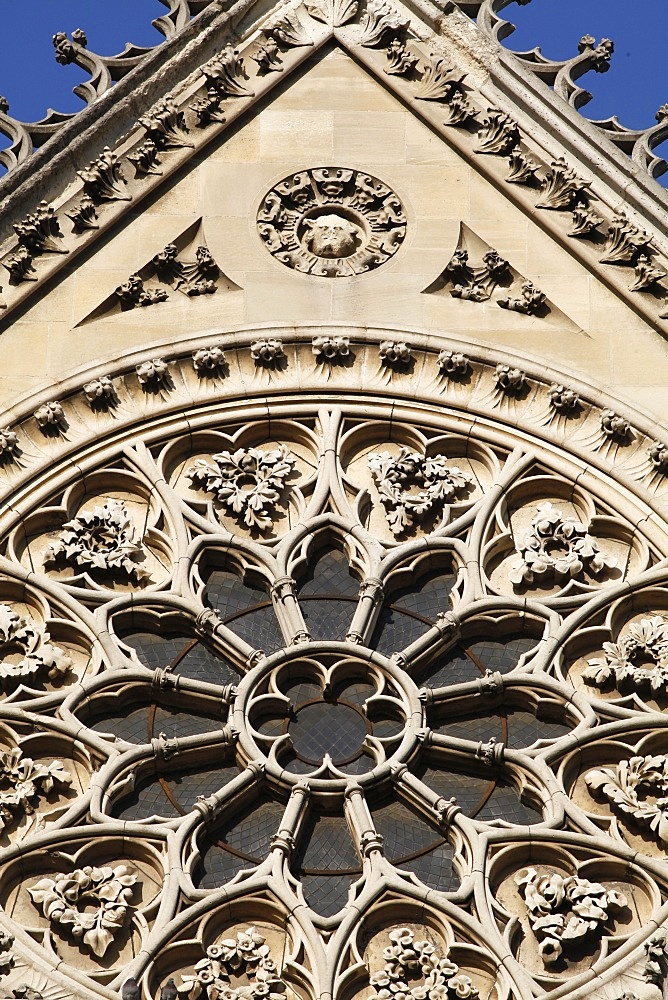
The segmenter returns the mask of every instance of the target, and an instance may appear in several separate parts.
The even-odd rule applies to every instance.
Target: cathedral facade
[[[531,1000],[535,997],[660,1000],[668,988],[668,503],[668,198],[654,180],[666,117],[644,134],[598,128],[579,116],[582,74],[606,68],[610,45],[584,37],[577,57],[560,63],[504,50],[498,0],[434,4],[429,0],[242,0],[236,3],[173,0],[162,46],[106,59],[88,51],[83,33],[55,36],[57,56],[89,69],[88,107],[70,120],[26,125],[0,114],[7,135],[0,256],[0,986],[14,1000]]]

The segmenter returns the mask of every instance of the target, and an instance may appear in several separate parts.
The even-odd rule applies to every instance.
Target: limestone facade
[[[657,1000],[668,984],[667,917],[668,496],[666,196],[650,177],[661,128],[634,138],[633,158],[579,117],[579,77],[609,59],[607,44],[585,39],[576,58],[534,70],[499,47],[499,4],[318,0],[302,3],[186,4],[174,3],[168,41],[109,89],[108,67],[77,38],[57,37],[58,56],[90,66],[94,103],[6,176],[1,262],[0,755],[0,982],[7,997],[240,1000],[253,997],[354,1000],[558,997]]]

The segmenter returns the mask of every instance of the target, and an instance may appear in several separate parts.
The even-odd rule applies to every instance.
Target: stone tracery
[[[58,725],[61,769],[49,774],[38,744],[2,735],[9,843],[24,812],[35,822],[20,830],[20,855],[7,854],[0,871],[0,902],[70,968],[116,989],[134,977],[148,1000],[165,988],[183,996],[256,995],[346,991],[365,966],[377,993],[459,997],[525,995],[525,966],[536,984],[588,974],[576,963],[583,948],[592,968],[660,911],[658,870],[628,876],[630,856],[614,815],[631,815],[642,785],[620,778],[608,752],[589,756],[587,803],[570,790],[574,741],[608,737],[604,701],[625,697],[612,673],[600,688],[584,675],[604,642],[616,644],[636,671],[660,667],[664,607],[654,590],[629,610],[619,586],[640,587],[665,543],[633,536],[607,479],[607,505],[571,479],[567,459],[521,447],[499,420],[491,434],[468,432],[441,407],[416,413],[371,396],[366,414],[336,388],[279,407],[269,426],[261,412],[240,424],[231,407],[192,413],[190,426],[155,432],[149,419],[132,443],[106,453],[104,472],[89,474],[86,501],[74,482],[45,500],[50,517],[35,511],[7,531],[4,585],[36,565],[23,605],[7,590],[7,661],[10,670],[22,658],[22,629],[71,658],[69,671],[7,686],[8,711],[40,712],[41,725]],[[329,387],[337,367],[313,364],[313,335],[296,345],[274,330],[252,336],[243,351],[248,373],[266,386],[300,366]],[[412,350],[437,393],[468,392],[471,371],[485,378],[479,398],[495,413],[498,379],[515,371],[453,350],[435,351],[425,366],[411,337]],[[371,917],[401,955],[384,959],[354,936],[362,965],[344,959],[337,932],[357,912]],[[538,880],[551,871],[564,885],[536,909],[516,881],[527,860],[516,853],[530,830]],[[232,377],[202,379],[189,349],[180,360],[160,359],[176,388],[184,373],[208,394],[224,400]],[[659,769],[657,750],[642,743],[628,757],[648,789]],[[650,807],[639,798],[638,823],[661,840],[663,777]],[[539,556],[525,595],[517,593],[512,566],[530,550]],[[365,347],[351,331],[322,333],[346,341],[353,378]],[[579,629],[591,601],[608,600],[612,620]],[[239,349],[221,341],[210,361],[234,371]],[[56,865],[40,860],[37,836],[52,837],[63,856]],[[367,346],[381,396],[389,392],[378,358],[384,338]],[[401,924],[378,904],[390,892],[407,913]],[[74,546],[69,574],[49,553],[53,546]],[[124,548],[125,528],[144,546],[144,563]],[[549,413],[552,389],[579,393],[553,381],[545,384],[542,413]],[[639,681],[641,696],[664,696],[663,688]],[[106,376],[123,400],[125,375]],[[241,899],[255,900],[252,929]],[[151,569],[141,590],[133,566]],[[117,568],[111,548],[131,566]],[[624,785],[626,809],[612,786]],[[446,938],[430,938],[423,920]],[[477,910],[465,911],[475,887]],[[411,905],[422,913],[413,930]],[[522,386],[539,384],[522,371]]]

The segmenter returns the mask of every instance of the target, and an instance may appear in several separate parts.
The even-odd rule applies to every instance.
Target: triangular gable
[[[488,191],[496,190],[496,206],[508,204],[555,245],[554,253],[575,260],[663,335],[668,328],[662,276],[668,268],[658,237],[622,213],[605,179],[584,174],[570,149],[555,157],[553,140],[508,101],[491,105],[481,70],[472,63],[471,39],[462,37],[458,51],[408,10],[377,0],[361,12],[355,2],[324,0],[320,3],[281,6],[259,21],[236,48],[226,44],[179,88],[142,114],[136,128],[113,150],[104,150],[68,184],[60,197],[14,223],[19,237],[8,244],[1,260],[11,275],[2,292],[4,302],[0,322],[5,328],[18,308],[20,314],[63,267],[68,274],[80,254],[88,255],[144,206],[152,203],[223,141],[268,107],[275,89],[284,94],[286,82],[300,77],[329,46],[336,46],[400,105],[410,109],[455,161],[469,165],[487,184],[490,208],[483,228],[474,226],[463,202],[459,223],[470,227],[477,239],[494,250],[495,210]],[[504,299],[511,311],[558,321],[563,331],[586,327],[581,315],[571,315],[566,298],[546,295],[535,279],[547,270],[540,254],[522,251],[518,258],[507,252],[509,294],[493,294],[492,300]],[[438,258],[416,292],[429,292],[451,262],[458,243],[450,234],[441,234]],[[100,289],[104,293],[71,316],[72,327],[104,314],[113,289]],[[170,224],[163,218],[164,247],[156,243],[150,252],[158,254],[181,238],[193,218]],[[304,143],[293,146],[300,165],[327,166],[322,154],[314,157]],[[151,260],[130,257],[121,285],[138,272],[149,276]],[[378,144],[394,141],[377,118]],[[223,269],[223,286],[228,290],[241,283]],[[317,106],[312,121],[313,138],[318,139]],[[452,183],[451,175],[442,176],[445,190]],[[332,150],[331,164],[340,162]],[[351,115],[360,112],[352,101]]]

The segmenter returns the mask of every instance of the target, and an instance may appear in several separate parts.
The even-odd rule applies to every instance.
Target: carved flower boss
[[[293,269],[326,277],[352,276],[378,267],[390,258],[402,244],[406,231],[406,220],[402,204],[396,194],[383,182],[361,171],[340,167],[323,167],[310,169],[286,178],[274,187],[264,198],[257,215],[258,231],[270,251],[280,262]]]

